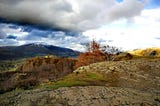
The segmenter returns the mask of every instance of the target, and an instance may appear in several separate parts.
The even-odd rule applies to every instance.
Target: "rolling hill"
[[[130,54],[139,56],[150,57],[160,57],[160,48],[147,48],[145,49],[136,49],[132,51],[129,51]]]

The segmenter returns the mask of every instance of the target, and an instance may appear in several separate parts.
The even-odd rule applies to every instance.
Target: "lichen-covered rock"
[[[139,59],[123,61],[109,61],[97,63],[91,64],[90,65],[81,67],[74,71],[74,72],[81,73],[85,71],[86,72],[96,72],[100,73],[109,81],[106,85],[112,86],[123,87],[128,87],[141,90],[147,90],[149,91],[153,89],[160,90],[160,59],[156,58],[158,59]]]
[[[160,93],[159,91],[155,92],[149,92],[141,91],[129,88],[110,87],[98,86],[90,86],[86,87],[68,87],[60,88],[56,90],[34,90],[22,92],[9,93],[1,95],[0,96],[1,102],[0,100],[0,105],[3,106],[113,106],[118,105],[116,106],[125,105],[129,105],[138,106],[142,105],[149,106],[153,105],[157,106],[160,105]]]

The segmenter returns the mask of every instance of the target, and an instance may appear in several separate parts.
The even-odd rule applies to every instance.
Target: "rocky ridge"
[[[137,89],[144,90],[152,91],[155,90],[160,90],[160,60],[158,59],[138,59],[134,60],[123,61],[109,62],[105,62],[95,63],[87,66],[81,67],[74,71],[75,73],[90,72],[97,72],[103,74],[104,76],[105,77],[111,80],[111,82],[106,83],[106,87],[107,85],[109,86],[124,87]]]

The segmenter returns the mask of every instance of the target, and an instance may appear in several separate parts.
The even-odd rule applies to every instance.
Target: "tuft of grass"
[[[93,79],[97,79],[101,78],[101,76],[95,73],[87,73],[87,77]]]

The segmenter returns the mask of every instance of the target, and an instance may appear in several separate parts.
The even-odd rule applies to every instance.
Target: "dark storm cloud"
[[[142,2],[141,2],[137,0],[125,0],[118,5],[113,7],[111,10],[109,15],[110,19],[115,20],[121,18],[131,18],[137,15],[140,15],[140,11],[144,8],[144,5],[146,2],[142,0]],[[142,3],[143,2],[145,3]]]
[[[2,18],[0,18],[0,24],[8,24],[8,28],[9,27],[13,29],[16,29],[20,27],[22,28],[22,31],[27,32],[31,32],[33,28],[34,29],[42,30],[46,30],[49,31],[47,30],[56,31],[62,30],[60,31],[67,31],[63,29],[54,28],[49,26],[37,24],[26,23],[22,23],[15,21],[9,20]]]
[[[14,24],[7,26],[12,29],[18,29],[20,27],[17,25],[12,25]]]
[[[8,39],[16,39],[18,37],[13,35],[9,35],[5,38]]]
[[[62,17],[63,13],[67,13],[71,11],[72,11],[72,9],[69,3],[63,0],[33,0],[18,0],[14,1],[10,0],[3,0],[1,1],[0,2],[0,16],[8,20],[17,21],[23,24],[28,24],[26,23],[32,24],[36,24],[44,26],[51,26],[57,28],[63,29],[62,27],[57,25],[59,18]],[[14,2],[16,3],[13,3]]]
[[[38,40],[43,38],[47,38],[51,40],[52,39],[57,39],[55,40],[61,39],[65,39],[65,37],[69,36],[74,37],[76,37],[82,34],[78,32],[66,31],[68,32],[60,31],[46,30],[32,29],[32,31],[30,31],[28,35],[23,39],[28,40]]]
[[[9,40],[10,37],[11,40],[11,38],[13,39],[14,38],[18,40],[40,40],[38,39],[44,38],[53,39],[54,37],[59,38],[61,39],[62,37],[69,36],[75,36],[75,37],[79,35],[81,35],[81,33],[80,32],[70,31],[59,31],[51,29],[46,30],[48,29],[46,29],[34,27],[30,25],[19,25],[11,23],[10,24],[4,23],[2,24],[0,24],[0,37],[1,39],[5,39],[7,36]],[[16,38],[14,37],[9,36],[9,37],[8,36],[8,35],[17,36]]]
[[[113,21],[122,18],[130,18],[135,16],[136,15],[140,14],[140,13],[144,6],[145,2],[137,2],[137,0],[125,0],[120,4],[117,2],[113,0],[94,0],[94,3],[93,0],[1,0],[0,3],[0,16],[1,18],[21,23],[22,24],[31,24],[35,25],[48,26],[58,30],[79,31],[84,31],[88,29],[96,28],[111,21]],[[141,0],[144,1],[146,0]]]

